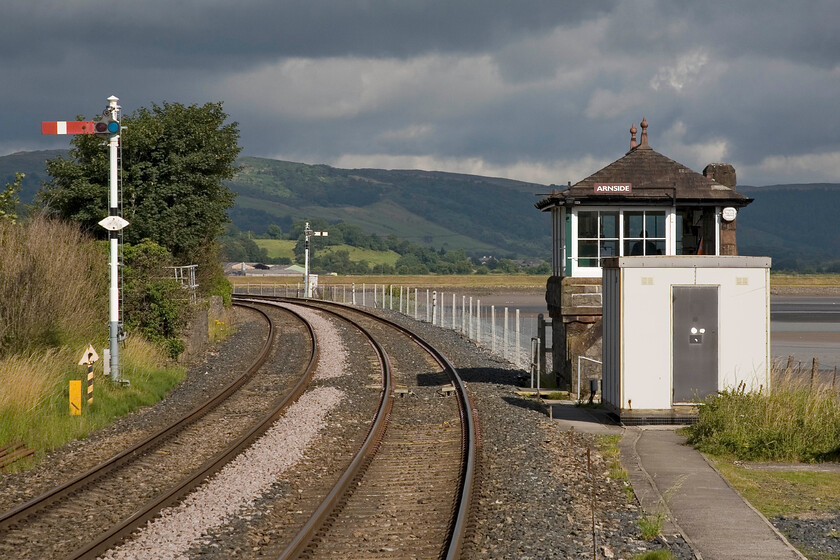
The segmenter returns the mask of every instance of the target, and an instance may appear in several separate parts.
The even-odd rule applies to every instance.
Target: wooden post
[[[518,308],[515,310],[514,341],[514,362],[518,367],[520,360],[520,311]],[[543,356],[545,351],[543,346]]]
[[[815,380],[816,374],[818,370],[818,366],[819,362],[817,357],[812,358],[812,364],[810,382],[810,388],[813,392]]]
[[[537,327],[538,337],[540,341],[540,347],[541,349],[539,357],[539,374],[542,375],[546,372],[546,355],[544,350],[547,346],[546,341],[546,324],[544,319],[544,315],[540,313],[537,318]]]

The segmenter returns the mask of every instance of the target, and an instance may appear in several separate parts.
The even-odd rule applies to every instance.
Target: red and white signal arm
[[[47,135],[87,134],[95,134],[95,125],[94,121],[42,121],[42,134]]]

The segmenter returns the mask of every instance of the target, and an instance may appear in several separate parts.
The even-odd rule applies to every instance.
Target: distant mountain
[[[17,172],[22,172],[26,175],[22,183],[21,191],[19,196],[21,201],[28,204],[32,202],[43,181],[47,181],[49,177],[45,170],[45,163],[47,159],[52,159],[60,155],[67,155],[67,150],[47,150],[43,151],[19,152],[0,157],[0,189],[13,182]]]
[[[773,256],[773,268],[793,270],[820,270],[840,272],[840,230],[837,226],[837,212],[840,207],[840,184],[832,183],[790,184],[757,187],[739,186],[738,191],[754,199],[754,202],[739,212],[737,230],[739,253],[747,255]]]
[[[469,252],[495,255],[550,258],[550,222],[547,214],[537,211],[533,205],[550,188],[539,184],[471,175],[413,170],[345,169],[242,156],[238,161],[241,171],[229,185],[239,195],[229,215],[240,230],[262,233],[273,223],[288,231],[292,221],[320,218],[358,225],[368,232],[389,235],[439,248],[463,248]],[[755,200],[738,214],[738,245],[741,255],[772,256],[774,269],[840,271],[840,229],[836,225],[836,213],[840,205],[840,184],[791,184],[760,187],[739,186],[738,190]],[[16,171],[26,172],[20,200],[29,203],[46,175],[43,162],[67,151],[54,150],[18,153],[0,157],[0,186],[12,181]]]

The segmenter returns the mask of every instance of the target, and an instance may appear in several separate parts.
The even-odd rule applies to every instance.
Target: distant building
[[[653,150],[648,144],[647,123],[643,118],[641,138],[637,144],[635,124],[631,129],[630,149],[624,156],[584,179],[563,189],[554,190],[535,205],[539,210],[552,213],[552,275],[547,284],[546,299],[552,323],[553,370],[561,387],[577,389],[572,367],[579,355],[600,360],[602,303],[601,296],[602,263],[604,258],[623,256],[670,255],[737,255],[735,218],[738,210],[753,200],[735,191],[736,175],[732,165],[716,163],[708,165],[701,174]]]
[[[254,263],[239,262],[235,263],[225,263],[224,268],[226,275],[259,276],[304,276],[304,267],[297,265],[268,265],[261,263]]]

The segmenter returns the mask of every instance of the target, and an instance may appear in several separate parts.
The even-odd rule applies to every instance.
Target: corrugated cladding
[[[602,401],[610,404],[617,409],[621,409],[621,287],[620,276],[623,271],[619,268],[604,268],[602,280],[603,316],[602,327],[603,331],[602,352],[603,359],[602,370]]]

